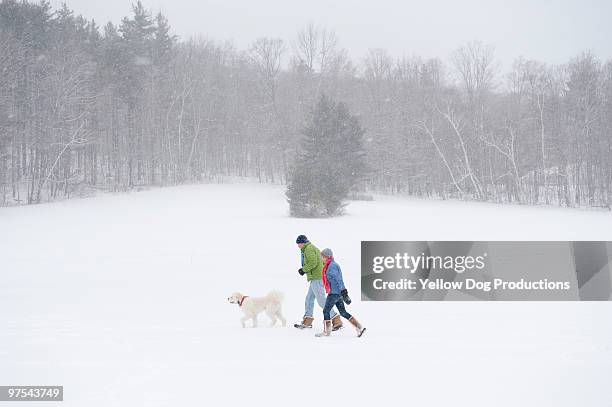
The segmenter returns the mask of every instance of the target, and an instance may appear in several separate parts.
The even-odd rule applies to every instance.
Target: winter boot
[[[351,317],[349,320],[349,321],[355,328],[357,332],[357,336],[360,337],[361,337],[366,330],[366,328],[361,325],[355,318],[356,317]]]
[[[319,337],[330,336],[330,335],[332,331],[332,322],[328,320],[324,321],[324,328],[322,332],[315,334],[316,337]]]
[[[298,324],[294,324],[294,327],[299,329],[312,328],[312,323],[314,319],[313,317],[304,316],[302,322]]]
[[[332,323],[332,330],[335,331],[342,329],[343,327],[342,321],[340,315],[337,315],[333,317],[331,321]]]

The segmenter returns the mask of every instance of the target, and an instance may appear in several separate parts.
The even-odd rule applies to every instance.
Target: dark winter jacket
[[[345,288],[344,284],[341,270],[339,265],[332,259],[328,266],[326,270],[326,278],[329,284],[330,289],[329,294],[340,294]]]
[[[301,249],[301,262],[303,271],[305,272],[307,277],[307,281],[318,280],[322,280],[322,273],[323,261],[321,257],[319,249],[314,246],[311,242],[307,242]]]

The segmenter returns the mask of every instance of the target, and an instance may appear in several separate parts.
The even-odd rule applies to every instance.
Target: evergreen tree
[[[123,50],[127,63],[124,67],[124,85],[128,95],[128,100],[131,106],[142,101],[152,60],[154,34],[156,29],[150,12],[146,10],[139,0],[136,4],[132,6],[133,18],[124,17],[119,28],[123,41]]]
[[[357,118],[351,115],[343,103],[335,103],[323,95],[314,110],[311,123],[303,130],[302,152],[292,171],[286,194],[290,207],[291,216],[306,217],[335,216],[342,212],[348,194],[364,176],[367,170],[363,145],[363,131]]]

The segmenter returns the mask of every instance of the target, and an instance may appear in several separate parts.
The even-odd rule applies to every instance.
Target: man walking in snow
[[[296,241],[301,253],[301,268],[297,271],[301,276],[306,275],[309,286],[305,299],[305,312],[302,322],[293,326],[299,329],[312,328],[314,305],[315,298],[321,308],[325,306],[326,296],[322,275],[323,261],[319,250],[309,241],[305,235],[298,235]],[[342,328],[342,322],[338,314],[333,309],[330,315],[333,331]]]

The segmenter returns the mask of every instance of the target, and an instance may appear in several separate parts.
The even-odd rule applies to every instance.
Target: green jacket
[[[318,280],[322,280],[322,275],[323,261],[321,257],[319,249],[309,242],[308,242],[301,248],[302,260],[302,268],[305,273],[307,277],[307,281]]]

